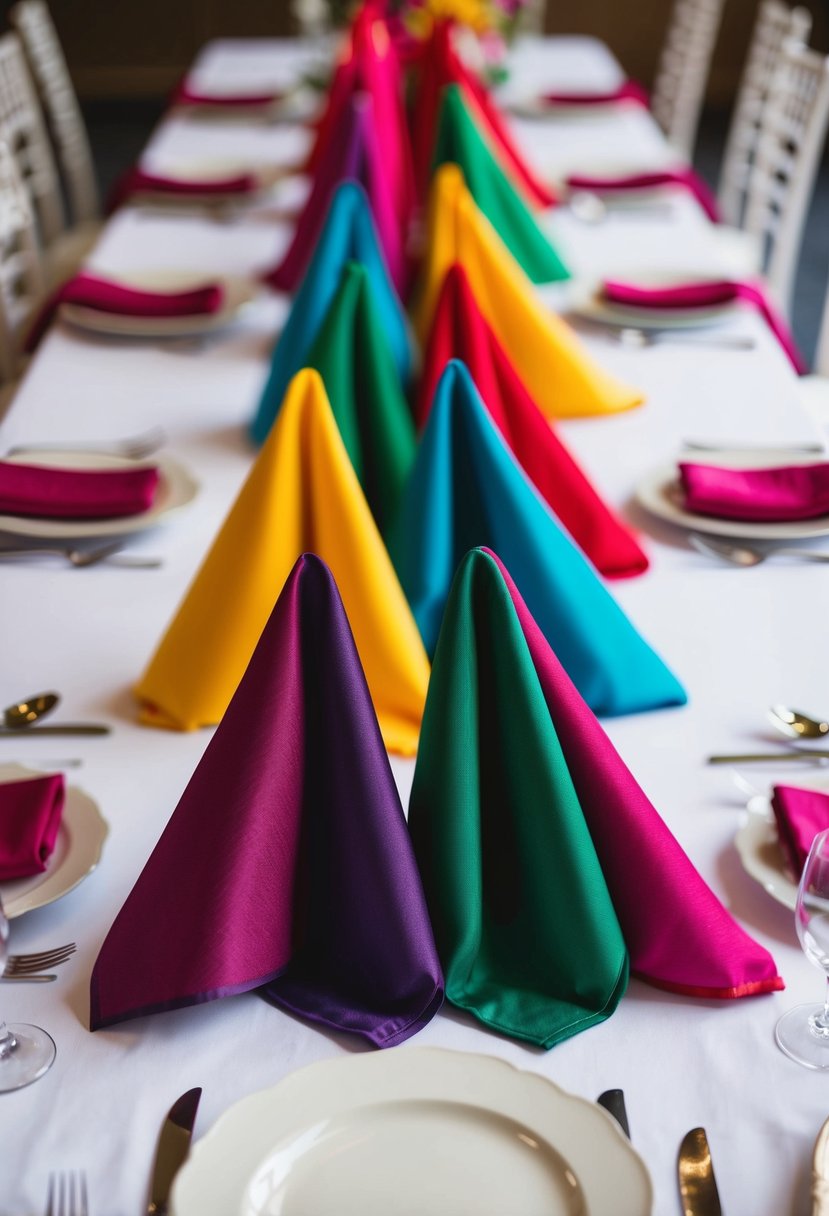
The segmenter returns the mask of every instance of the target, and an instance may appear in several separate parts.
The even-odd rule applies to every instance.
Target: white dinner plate
[[[769,794],[757,794],[748,801],[748,815],[736,834],[734,842],[742,865],[746,872],[762,886],[770,896],[794,912],[796,905],[798,883],[789,870],[778,842],[778,835],[771,804],[771,790]],[[829,793],[829,776],[786,780],[785,784]]]
[[[54,850],[44,872],[28,877],[0,883],[0,896],[8,920],[51,903],[73,890],[98,864],[109,829],[96,804],[89,795],[76,786],[68,785],[62,818]],[[18,764],[0,764],[0,783],[42,777],[43,773]]]
[[[221,285],[223,292],[222,304],[215,312],[176,316],[131,316],[69,303],[60,304],[59,317],[72,325],[95,333],[109,336],[162,339],[206,335],[225,328],[238,320],[244,310],[260,292],[259,285],[251,279],[239,276],[216,276],[206,280],[204,275],[193,271],[148,271],[108,276],[121,285],[141,290],[178,292],[196,290],[215,284]]]
[[[691,512],[685,509],[677,461],[661,466],[646,475],[635,490],[636,500],[651,514],[684,529],[716,535],[752,540],[776,540],[780,541],[813,538],[829,535],[829,514],[808,520],[775,523],[728,519]],[[684,461],[739,468],[758,468],[784,464],[789,465],[817,463],[814,457],[794,456],[790,452],[780,452],[779,459],[772,449],[760,455],[739,451],[697,452],[689,451],[682,456]]]
[[[602,282],[593,282],[579,286],[572,294],[570,310],[574,315],[605,325],[623,328],[634,327],[650,330],[682,330],[709,327],[736,315],[741,306],[737,301],[715,306],[679,309],[632,307],[604,300],[602,293]],[[688,274],[667,273],[658,275],[644,273],[635,277],[636,286],[663,288],[694,282],[693,276]],[[699,281],[712,281],[710,276]],[[627,272],[624,279],[632,278]]]
[[[252,190],[219,193],[212,189],[202,192],[191,190],[186,191],[141,189],[131,193],[127,201],[131,205],[137,202],[146,201],[172,207],[244,207],[253,202],[257,202],[285,177],[297,173],[298,169],[293,165],[252,164],[224,158],[200,158],[178,161],[152,167],[149,171],[158,176],[192,186],[202,183],[211,188],[215,182],[240,177],[251,177],[256,180]]]
[[[192,501],[198,491],[198,484],[184,467],[164,453],[139,462],[105,453],[58,450],[39,450],[30,453],[20,450],[5,458],[8,462],[28,463],[57,468],[110,469],[124,469],[149,465],[159,468],[159,481],[152,505],[148,510],[138,514],[113,518],[80,520],[9,515],[0,515],[0,532],[21,536],[48,539],[77,539],[124,535],[145,530],[164,522],[174,513]]]
[[[459,1052],[409,1046],[325,1061],[295,1072],[276,1087],[249,1096],[229,1109],[198,1144],[176,1178],[171,1199],[174,1216],[540,1216],[646,1216],[652,1210],[652,1187],[646,1167],[611,1117],[596,1104],[566,1093],[541,1076],[519,1070],[501,1059]]]

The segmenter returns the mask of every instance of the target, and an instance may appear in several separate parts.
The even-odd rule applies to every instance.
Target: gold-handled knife
[[[681,1143],[678,1158],[678,1176],[684,1216],[723,1216],[709,1147],[705,1131],[700,1127],[687,1132]]]
[[[198,1087],[188,1091],[178,1098],[169,1111],[162,1126],[158,1141],[153,1168],[149,1202],[147,1208],[148,1216],[163,1216],[167,1213],[171,1188],[176,1174],[188,1155],[202,1088]]]
[[[812,1216],[829,1216],[829,1118],[821,1128],[816,1141],[813,1156],[812,1187]]]

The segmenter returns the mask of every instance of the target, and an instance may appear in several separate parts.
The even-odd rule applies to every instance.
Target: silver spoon
[[[595,193],[587,191],[574,191],[568,198],[568,207],[573,216],[582,223],[591,225],[604,223],[609,217],[618,215],[630,218],[650,218],[654,216],[670,216],[674,210],[669,202],[632,201],[608,203]]]
[[[0,712],[3,726],[9,729],[25,730],[33,724],[50,713],[58,704],[60,700],[59,694],[51,692],[36,695],[11,705]]]
[[[659,330],[648,331],[634,327],[625,327],[615,332],[616,340],[623,346],[633,349],[639,349],[664,344],[713,347],[732,350],[753,350],[756,344],[754,338],[748,336],[720,334],[706,335],[698,333],[689,333]]]
[[[825,737],[829,732],[829,722],[819,720],[805,714],[782,705],[775,705],[768,710],[768,717],[771,724],[789,738],[800,739],[817,739]]]
[[[785,548],[778,548],[762,551],[743,544],[739,545],[721,541],[715,541],[691,533],[688,539],[691,546],[702,554],[742,568],[754,567],[776,556],[787,557],[808,562],[829,563],[829,553],[809,550],[801,550]]]
[[[17,549],[0,550],[0,559],[26,559],[44,556],[52,557],[57,556],[65,559],[75,568],[83,568],[102,563],[125,568],[147,569],[160,567],[163,559],[120,553],[121,542],[119,541],[96,549],[80,550],[69,547],[65,548]]]
[[[7,456],[23,453],[43,451],[52,451],[107,454],[137,460],[147,457],[157,451],[166,441],[166,434],[162,427],[154,427],[140,434],[110,441],[84,443],[80,442],[33,443],[14,446],[7,451]]]

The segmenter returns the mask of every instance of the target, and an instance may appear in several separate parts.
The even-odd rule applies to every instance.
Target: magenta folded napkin
[[[627,80],[618,88],[608,91],[552,91],[542,95],[542,100],[551,105],[564,106],[577,106],[610,105],[622,102],[634,102],[647,108],[649,104],[649,96],[647,90],[635,81]]]
[[[611,176],[572,175],[565,180],[570,191],[586,191],[598,194],[621,194],[631,191],[647,190],[664,186],[678,186],[684,188],[694,196],[712,222],[719,222],[719,213],[715,197],[705,182],[690,168],[675,169]]]
[[[95,519],[135,515],[150,509],[159,483],[159,469],[149,466],[137,468],[95,470],[58,468],[11,462],[0,462],[0,512],[16,515],[55,518]]]
[[[234,174],[223,178],[183,179],[150,172],[134,167],[121,176],[116,183],[107,200],[107,211],[112,212],[130,197],[138,193],[158,193],[173,196],[200,197],[250,194],[259,187],[259,178],[253,173]]]
[[[609,302],[632,307],[672,310],[713,307],[739,301],[750,303],[760,312],[798,374],[804,374],[808,371],[805,361],[796,346],[788,326],[771,302],[765,290],[760,284],[728,280],[711,280],[659,288],[649,288],[616,281],[604,281],[603,298]]]
[[[266,93],[212,93],[192,88],[184,80],[172,94],[171,100],[173,104],[193,106],[248,107],[266,107],[279,101],[284,97],[284,93],[273,91]]]
[[[781,785],[773,788],[772,806],[777,826],[780,846],[785,858],[795,877],[798,881],[815,836],[829,827],[829,794],[818,791]]]
[[[748,469],[731,468],[697,463],[682,462],[678,465],[685,497],[685,508],[689,511],[729,519],[776,522],[811,519],[829,514],[829,463]]]
[[[45,776],[0,784],[0,882],[25,877],[44,871],[55,846],[65,799],[64,779],[62,774],[51,774]]]

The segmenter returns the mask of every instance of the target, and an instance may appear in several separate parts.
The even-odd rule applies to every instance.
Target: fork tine
[[[46,1211],[45,1216],[88,1216],[88,1191],[85,1170],[52,1172],[49,1176]]]
[[[86,1176],[84,1171],[79,1171],[79,1207],[77,1216],[88,1216],[88,1198]]]
[[[61,946],[44,951],[9,955],[7,961],[8,966],[23,965],[32,962],[41,962],[59,956],[69,956],[77,950],[76,943],[72,942]]]
[[[55,1216],[54,1200],[55,1188],[55,1175],[50,1173],[48,1185],[46,1211],[45,1216]]]
[[[53,966],[59,965],[68,960],[75,951],[74,945],[69,948],[65,947],[34,956],[23,955],[10,957],[7,962],[5,974],[9,975],[20,974]]]
[[[57,966],[67,961],[69,956],[63,957],[59,956],[56,958],[40,962],[29,962],[11,967],[6,967],[4,975],[8,977],[27,975],[44,969],[53,966]]]

